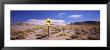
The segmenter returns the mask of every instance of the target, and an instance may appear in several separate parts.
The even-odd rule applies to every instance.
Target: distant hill
[[[100,22],[98,21],[84,21],[82,22],[78,22],[70,23],[70,25],[76,24],[75,25],[87,24],[100,24]]]
[[[28,23],[18,22],[18,23],[11,24],[13,23],[10,24],[12,25],[32,25]]]

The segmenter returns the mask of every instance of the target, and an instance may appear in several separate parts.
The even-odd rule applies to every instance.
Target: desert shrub
[[[37,25],[33,28],[38,29],[42,29],[43,27],[39,25]]]
[[[10,35],[15,37],[11,37],[12,40],[17,39],[25,39],[26,35],[27,35],[26,32],[27,31],[21,31],[17,32],[11,33],[13,35]]]

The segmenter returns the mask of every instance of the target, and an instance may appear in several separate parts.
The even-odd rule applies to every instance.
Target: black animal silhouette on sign
[[[46,21],[49,23],[50,23],[50,21]]]

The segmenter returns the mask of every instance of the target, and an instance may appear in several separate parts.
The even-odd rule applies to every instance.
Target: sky
[[[76,22],[89,21],[100,21],[100,10],[11,10],[11,16],[10,14],[11,18],[11,23],[23,22],[27,22],[28,24],[28,22],[32,23],[36,23],[37,22],[38,23],[39,21],[39,24],[48,18],[52,19],[53,21],[57,23],[58,22],[63,24],[67,24]]]

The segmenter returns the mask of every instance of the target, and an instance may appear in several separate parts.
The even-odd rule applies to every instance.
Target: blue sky
[[[27,20],[33,19],[40,20],[44,20],[48,18],[50,18],[54,20],[64,20],[64,21],[66,24],[75,22],[88,21],[100,21],[100,11],[98,10],[24,10],[26,11],[20,10],[12,10],[11,13],[11,23],[22,22],[29,21]]]

